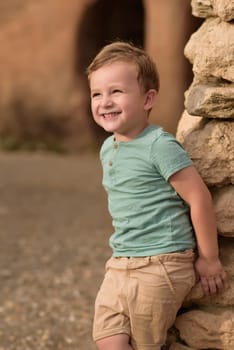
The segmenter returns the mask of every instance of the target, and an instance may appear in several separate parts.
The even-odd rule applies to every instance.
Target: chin
[[[116,131],[115,128],[113,128],[106,126],[102,126],[105,131],[108,132],[114,133]]]

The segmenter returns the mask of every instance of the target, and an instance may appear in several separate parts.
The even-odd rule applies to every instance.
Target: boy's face
[[[156,91],[154,90],[150,90],[146,92],[141,88],[137,79],[137,73],[136,66],[131,63],[120,61],[107,64],[90,74],[91,106],[92,112],[95,122],[107,131],[114,133],[116,140],[121,141],[127,141],[136,137],[148,124],[148,111],[152,108]]]

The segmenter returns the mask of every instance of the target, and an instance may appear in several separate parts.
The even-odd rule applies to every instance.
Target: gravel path
[[[91,334],[94,299],[103,275],[105,261],[110,253],[108,246],[108,237],[112,229],[110,218],[107,212],[105,194],[101,184],[101,171],[98,156],[94,155],[78,156],[63,156],[47,154],[0,153],[0,301],[0,350],[94,350],[95,347],[91,339]]]

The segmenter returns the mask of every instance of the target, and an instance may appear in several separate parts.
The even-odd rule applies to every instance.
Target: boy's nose
[[[111,96],[103,96],[102,100],[101,101],[101,105],[107,107],[112,105],[112,101],[110,97]]]

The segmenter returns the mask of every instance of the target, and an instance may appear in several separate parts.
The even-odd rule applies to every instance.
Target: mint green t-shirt
[[[103,168],[103,183],[108,195],[108,207],[113,221],[114,232],[110,238],[110,246],[113,251],[113,256],[148,256],[194,248],[195,244],[194,234],[190,219],[189,208],[168,182],[169,176],[184,168],[190,166],[192,162],[181,145],[173,136],[157,126],[150,125],[136,138],[127,142],[115,142],[114,134],[106,139],[100,151],[100,156]]]

